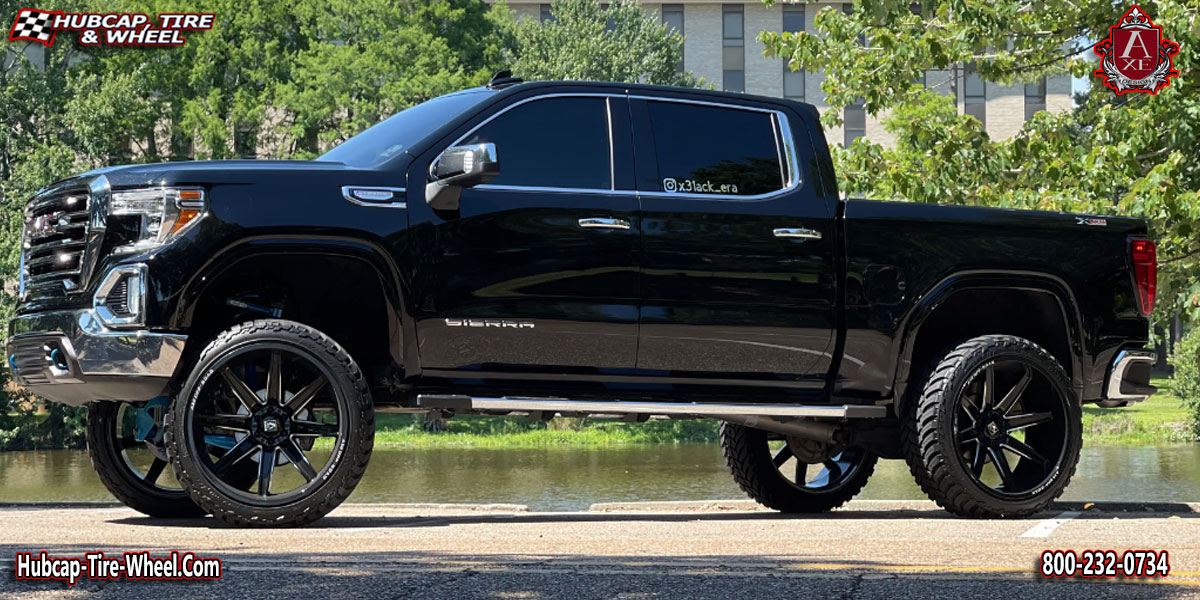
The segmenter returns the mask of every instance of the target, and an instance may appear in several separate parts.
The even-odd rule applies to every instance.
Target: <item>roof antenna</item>
[[[504,69],[496,72],[486,86],[489,89],[497,89],[511,85],[522,83],[524,80],[520,78],[512,76],[512,71],[509,69]]]

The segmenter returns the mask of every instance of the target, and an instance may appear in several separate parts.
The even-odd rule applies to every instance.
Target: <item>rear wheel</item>
[[[766,507],[788,513],[811,513],[827,511],[842,505],[860,492],[873,472],[878,457],[861,447],[848,447],[783,436],[758,429],[730,423],[722,423],[720,431],[723,452],[736,482],[750,497]]]
[[[177,477],[195,502],[221,519],[237,525],[270,526],[301,525],[322,517],[346,499],[363,476],[373,446],[373,407],[364,377],[350,356],[334,340],[303,324],[280,320],[263,320],[241,324],[221,334],[207,346],[167,418],[166,441]],[[236,443],[226,452],[212,453],[203,440],[212,435],[233,435]],[[241,465],[252,465],[257,475],[252,486],[239,488],[233,475]]]
[[[1030,341],[1013,336],[991,335],[965,341],[939,360],[930,373],[919,397],[911,401],[901,437],[909,467],[922,489],[942,507],[958,515],[974,517],[1021,517],[1044,509],[1063,492],[1075,470],[1082,442],[1081,410],[1064,369],[1049,353]]]

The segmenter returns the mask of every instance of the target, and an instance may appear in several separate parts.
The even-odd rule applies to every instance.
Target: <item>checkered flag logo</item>
[[[46,46],[51,46],[56,32],[53,28],[53,22],[56,12],[43,11],[35,9],[21,9],[16,18],[8,39],[12,41],[21,40],[28,40],[42,43]]]

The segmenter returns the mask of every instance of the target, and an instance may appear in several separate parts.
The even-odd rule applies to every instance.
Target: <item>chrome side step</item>
[[[419,408],[503,413],[525,412],[621,415],[636,415],[719,418],[728,415],[792,418],[824,418],[839,419],[862,418],[883,418],[887,416],[888,407],[875,405],[827,405],[691,403],[632,401],[583,401],[558,398],[539,398],[507,397],[493,398],[458,395],[419,394],[415,404]]]

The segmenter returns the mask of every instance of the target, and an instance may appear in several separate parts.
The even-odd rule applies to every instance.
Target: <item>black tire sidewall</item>
[[[787,513],[816,513],[829,511],[845,504],[862,490],[873,473],[878,457],[865,450],[862,460],[852,477],[834,490],[816,492],[800,489],[784,476],[774,464],[766,431],[732,423],[725,422],[721,424],[720,435],[723,452],[735,481],[747,495],[764,506]]]
[[[938,459],[946,473],[933,488],[921,485],[932,498],[945,508],[963,516],[986,517],[1026,516],[1044,509],[1063,492],[1073,475],[1080,456],[1082,444],[1082,410],[1066,372],[1054,357],[1037,345],[1023,338],[996,335],[977,338],[965,342],[950,352],[935,366],[917,403],[934,403],[936,411],[936,430],[934,454],[910,450],[907,455],[911,467],[927,476],[937,467],[932,463]],[[1037,489],[1026,492],[1024,498],[1003,497],[993,492],[971,474],[959,455],[954,419],[961,396],[980,370],[991,362],[1019,361],[1045,378],[1063,403],[1065,419],[1065,440],[1052,476]],[[949,377],[939,383],[937,373],[951,369]]]
[[[184,490],[167,490],[147,483],[132,472],[117,444],[116,436],[121,403],[109,401],[90,403],[86,423],[86,434],[88,453],[94,468],[102,484],[124,505],[150,516],[161,518],[186,518],[203,516],[206,512],[193,502]]]
[[[177,477],[195,502],[223,520],[239,525],[266,526],[300,525],[316,520],[338,506],[350,493],[361,478],[372,449],[374,432],[373,403],[361,372],[347,353],[336,342],[312,328],[294,322],[279,320],[261,320],[239,325],[219,335],[201,352],[199,360],[169,411],[167,433],[167,444]],[[228,494],[210,480],[208,470],[194,452],[190,424],[201,391],[224,359],[248,346],[266,342],[291,347],[319,362],[329,375],[329,384],[346,404],[339,407],[339,435],[328,459],[334,468],[322,470],[320,484],[308,490],[306,495],[286,504],[267,506],[253,505]]]

